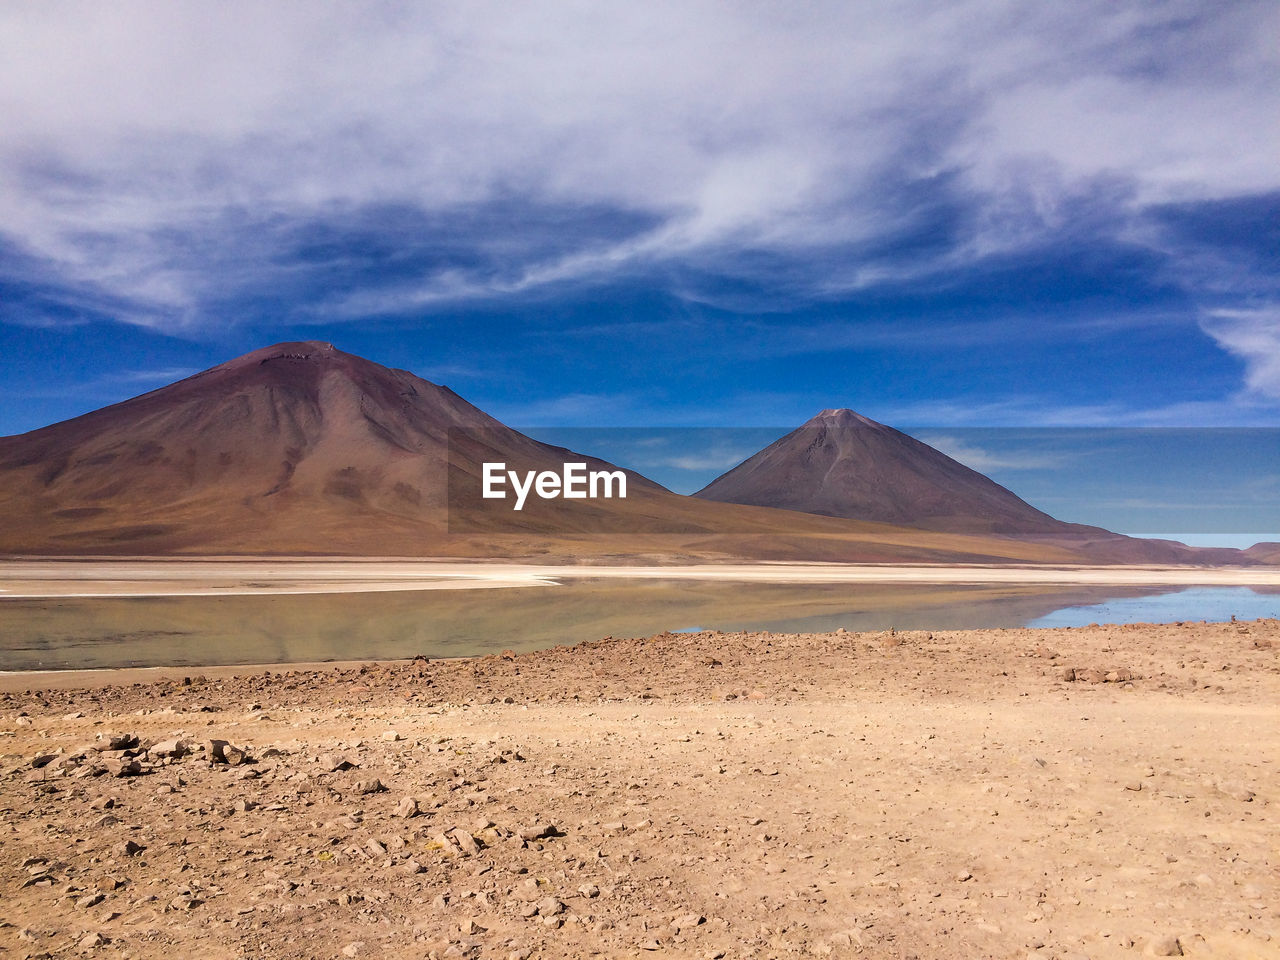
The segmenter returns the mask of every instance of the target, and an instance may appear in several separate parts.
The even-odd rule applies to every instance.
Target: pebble
[[[382,783],[380,779],[375,778],[371,779],[355,781],[354,790],[361,795],[366,795],[385,791],[386,787]]]
[[[473,836],[469,833],[461,828],[457,828],[450,832],[449,836],[459,847],[461,851],[469,855],[474,855],[478,853],[480,849],[479,845]]]
[[[1222,781],[1217,786],[1218,791],[1232,799],[1242,802],[1251,802],[1256,795],[1241,783],[1237,781]]]
[[[1183,951],[1177,936],[1165,935],[1152,940],[1149,944],[1146,951],[1149,955],[1160,957],[1183,956]]]
[[[550,823],[537,823],[519,831],[519,836],[526,841],[531,841],[556,836],[558,832],[556,826]]]
[[[393,812],[394,815],[403,818],[411,818],[419,814],[419,808],[417,802],[414,798],[406,796],[400,800]]]
[[[225,740],[213,739],[206,742],[206,755],[213,762],[235,766],[246,762],[249,758],[246,750],[235,746]]]

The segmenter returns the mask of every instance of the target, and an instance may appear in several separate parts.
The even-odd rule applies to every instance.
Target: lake
[[[1280,616],[1280,591],[1273,587],[1060,586],[858,583],[800,584],[661,579],[637,581],[581,579],[559,585],[496,589],[173,597],[0,599],[0,670],[23,670],[258,663],[466,656],[511,650],[522,651],[613,636],[637,636],[696,628],[727,631],[822,632],[834,630],[941,629],[1082,625],[1094,622],[1159,622]]]

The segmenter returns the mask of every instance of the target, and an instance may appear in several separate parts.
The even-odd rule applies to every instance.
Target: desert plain
[[[462,659],[82,673],[71,687],[11,673],[0,696],[0,955],[18,957],[917,957],[1083,958],[1169,956],[1280,957],[1280,723],[1280,620],[1077,628],[802,634],[672,633]]]

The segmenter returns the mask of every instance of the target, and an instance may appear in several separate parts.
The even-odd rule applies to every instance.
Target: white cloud
[[[1248,310],[1219,309],[1209,312],[1201,322],[1201,328],[1222,347],[1245,363],[1245,386],[1248,393],[1258,398],[1271,401],[1280,400],[1280,308],[1268,307]]]
[[[918,439],[974,470],[982,472],[998,469],[1052,469],[1063,465],[1065,459],[1060,455],[1024,452],[997,452],[988,450],[953,436],[921,434]]]
[[[61,277],[137,303],[124,318],[173,330],[204,321],[202,301],[268,266],[262,251],[235,252],[220,231],[227,218],[318,217],[375,204],[399,204],[446,214],[507,196],[545,204],[596,205],[651,214],[657,225],[638,235],[576,249],[519,251],[509,275],[496,278],[454,267],[375,292],[354,290],[333,308],[341,313],[413,308],[615,272],[630,264],[761,249],[799,255],[820,244],[876,244],[910,215],[885,198],[883,181],[908,182],[953,171],[989,212],[955,250],[962,258],[1001,249],[1055,222],[1064,197],[1101,176],[1132,182],[1134,202],[1236,195],[1280,186],[1277,75],[1280,8],[1273,4],[1107,3],[1011,5],[989,0],[762,5],[704,2],[412,5],[367,2],[324,5],[184,2],[13,4],[0,8],[0,121],[0,223],[10,240],[51,263]],[[857,268],[839,283],[857,285],[910,271],[884,264]],[[210,237],[216,257],[191,242]]]
[[[709,450],[698,454],[688,454],[648,461],[644,465],[650,467],[669,467],[685,471],[726,470],[738,465],[757,451],[751,450]]]

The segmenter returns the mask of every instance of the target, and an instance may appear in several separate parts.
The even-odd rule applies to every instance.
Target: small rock
[[[154,758],[180,758],[194,751],[193,745],[180,739],[171,739],[151,745],[146,752]]]
[[[108,774],[120,778],[138,776],[143,772],[142,764],[135,759],[121,758],[106,761],[105,766]]]
[[[638,948],[647,951],[657,951],[661,949],[660,942],[651,938],[643,940],[638,943]]]
[[[1177,937],[1165,935],[1152,940],[1148,945],[1146,951],[1148,955],[1160,957],[1183,956],[1183,950]]]
[[[417,815],[419,812],[418,804],[414,798],[405,796],[397,805],[393,812],[395,816],[406,818],[411,818]]]
[[[537,902],[537,911],[540,916],[547,917],[555,916],[560,913],[565,909],[565,905],[557,898],[553,897],[546,897]]]
[[[1217,786],[1219,792],[1232,799],[1242,802],[1251,802],[1254,798],[1255,794],[1241,783],[1237,781],[1222,781]]]
[[[461,851],[469,855],[473,856],[478,853],[480,849],[479,845],[473,836],[465,830],[459,828],[452,831],[449,835],[452,840],[456,843]]]
[[[388,742],[396,742],[401,740],[402,738],[398,731],[392,730],[387,730],[382,735],[382,740]]]
[[[341,952],[345,957],[354,958],[360,955],[365,945],[364,941],[355,941],[343,947]]]
[[[585,898],[590,899],[599,897],[600,893],[599,887],[595,884],[584,884],[578,888],[579,894]]]
[[[129,734],[112,734],[108,735],[99,735],[91,747],[100,752],[105,752],[129,749],[136,747],[139,741],[135,735]]]
[[[550,823],[538,823],[520,830],[519,835],[524,841],[530,841],[557,836],[558,832],[556,826]]]
[[[213,762],[231,765],[239,765],[245,762],[248,758],[247,752],[243,749],[234,746],[227,741],[215,739],[207,742],[206,749],[208,758]]]
[[[94,932],[87,935],[78,941],[78,946],[84,950],[94,949],[109,943],[108,939],[99,933]]]
[[[330,772],[345,771],[355,768],[357,765],[340,755],[334,754],[324,754],[319,759],[319,763],[323,769]]]
[[[131,857],[136,855],[143,851],[145,847],[130,839],[123,842],[116,850],[124,856]]]
[[[382,792],[386,790],[379,778],[370,779],[357,781],[354,786],[354,790],[361,795],[365,795]]]

